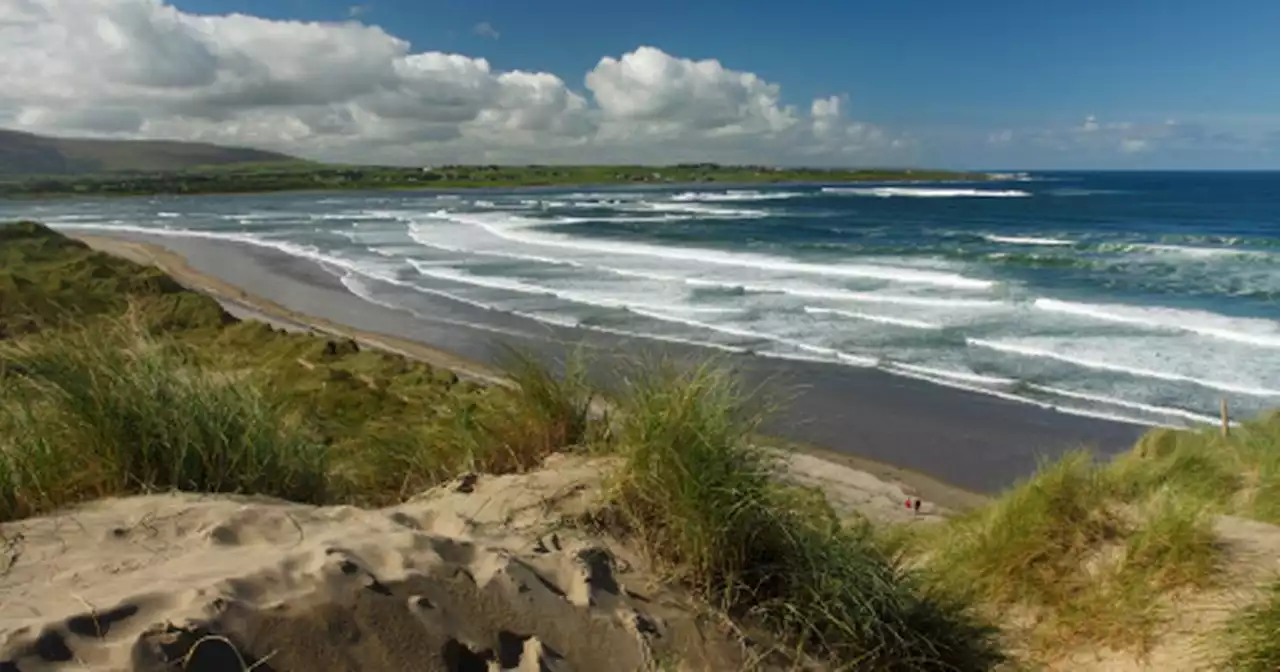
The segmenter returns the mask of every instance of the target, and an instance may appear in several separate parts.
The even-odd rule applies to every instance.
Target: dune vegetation
[[[935,582],[984,606],[989,614],[1003,614],[1003,631],[1029,659],[1050,660],[1084,649],[1128,650],[1140,659],[1159,646],[1170,647],[1169,633],[1192,621],[1198,632],[1177,634],[1176,645],[1212,669],[1280,670],[1280,608],[1273,557],[1259,549],[1274,549],[1280,541],[1280,511],[1280,412],[1235,425],[1226,436],[1217,428],[1151,430],[1130,452],[1103,462],[1080,450],[1043,465],[1035,474],[987,504],[906,539],[907,551]]]
[[[665,366],[639,371],[626,397],[610,400],[617,412],[594,413],[584,368],[571,362],[555,375],[528,357],[513,355],[506,385],[480,385],[407,358],[316,335],[285,332],[232,318],[211,298],[189,291],[157,271],[101,254],[34,223],[0,227],[0,327],[0,521],[30,517],[98,498],[171,490],[264,495],[312,504],[387,505],[469,472],[503,473],[533,468],[553,451],[583,451],[609,456],[621,463],[602,510],[581,523],[633,540],[668,569],[670,580],[790,654],[857,668],[979,670],[1002,660],[995,629],[977,618],[968,604],[932,589],[862,526],[843,526],[819,495],[775,484],[767,457],[750,441],[757,417],[731,377],[713,368],[690,371]]]
[[[1195,650],[1229,670],[1277,669],[1280,600],[1272,570],[1240,571],[1224,519],[1280,524],[1280,413],[1237,426],[1226,436],[1211,430],[1156,430],[1115,461],[1100,462],[1084,451],[1068,454],[989,503],[938,524],[887,529],[836,514],[819,491],[783,485],[756,429],[768,407],[722,367],[652,362],[622,373],[626,389],[607,398],[589,384],[581,362],[570,361],[554,373],[531,358],[513,354],[506,385],[480,385],[442,369],[326,335],[287,332],[228,316],[214,299],[188,290],[159,271],[93,251],[36,223],[0,225],[0,521],[13,521],[104,497],[172,490],[263,495],[311,504],[390,505],[469,472],[507,473],[531,469],[553,452],[581,452],[617,462],[599,508],[575,523],[636,545],[666,576],[779,655],[836,669],[979,670],[1055,660],[1079,648],[1129,651],[1138,657],[1158,647],[1178,604],[1189,604],[1247,580],[1258,589],[1196,635]]]

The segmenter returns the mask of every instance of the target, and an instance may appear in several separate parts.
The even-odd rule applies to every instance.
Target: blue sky
[[[616,58],[647,45],[677,59],[715,59],[729,70],[751,73],[779,87],[782,104],[807,113],[814,99],[843,95],[841,114],[896,140],[862,157],[871,161],[971,167],[1059,168],[1280,168],[1280,1],[1097,0],[1051,3],[1003,0],[960,2],[933,1],[748,3],[708,0],[695,3],[655,0],[639,5],[568,0],[550,3],[515,0],[375,0],[356,6],[349,0],[177,0],[172,4],[188,15],[215,15],[237,12],[280,21],[359,21],[409,42],[411,52],[438,51],[485,59],[495,71],[550,72],[594,107],[597,103],[584,78],[604,56]]]

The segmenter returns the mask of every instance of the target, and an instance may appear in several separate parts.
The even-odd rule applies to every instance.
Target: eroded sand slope
[[[261,670],[625,670],[650,668],[678,658],[694,669],[733,669],[737,652],[729,637],[699,636],[695,616],[673,596],[649,592],[654,584],[625,553],[558,523],[598,493],[603,463],[556,457],[541,471],[519,476],[468,477],[393,508],[369,511],[348,507],[321,508],[252,499],[170,494],[101,501],[68,513],[4,525],[7,570],[0,585],[0,669],[215,669],[239,669],[238,655]],[[234,643],[212,638],[194,644],[212,632]]]

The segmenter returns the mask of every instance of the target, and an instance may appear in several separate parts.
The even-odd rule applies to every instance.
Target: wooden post
[[[1221,408],[1221,432],[1223,437],[1228,437],[1230,434],[1229,415],[1227,399],[1224,396],[1221,400],[1220,410]]]

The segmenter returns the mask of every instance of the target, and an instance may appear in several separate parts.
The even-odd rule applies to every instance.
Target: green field
[[[179,171],[138,171],[126,173],[74,175],[43,175],[0,181],[0,197],[89,196],[240,193],[309,190],[388,189],[451,189],[604,185],[835,183],[874,181],[987,179],[985,175],[931,170],[773,168],[760,166],[721,166],[713,164],[662,166],[509,166],[485,165],[413,167],[347,166],[314,164],[299,161],[200,167]]]

